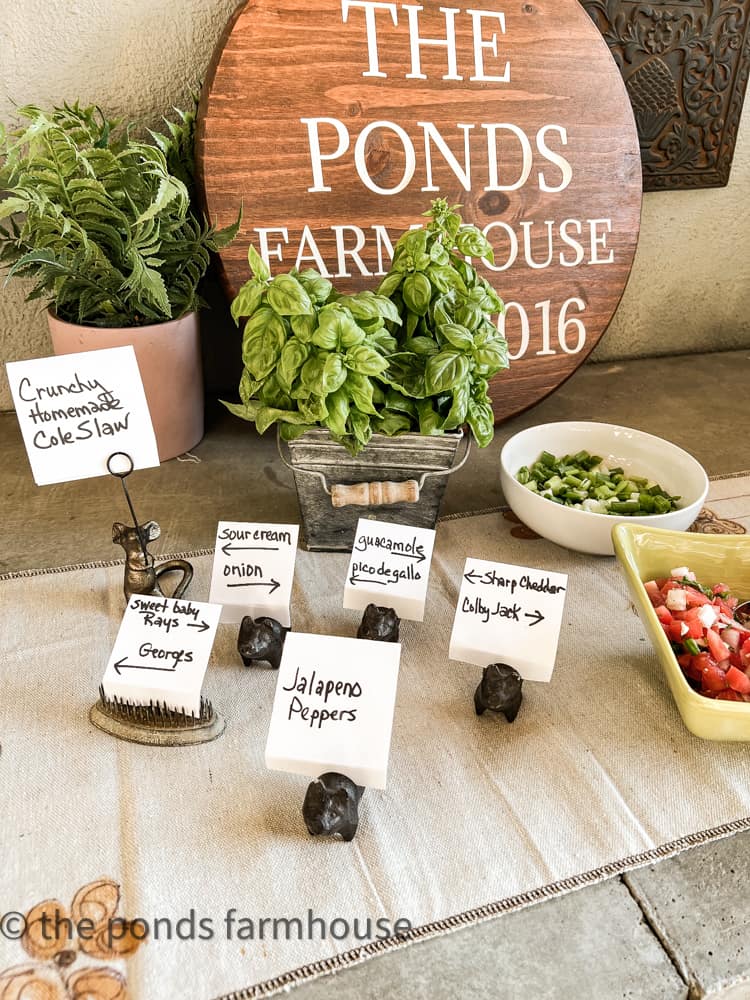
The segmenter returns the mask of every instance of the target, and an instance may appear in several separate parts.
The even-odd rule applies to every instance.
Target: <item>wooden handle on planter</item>
[[[416,480],[409,480],[401,482],[374,482],[349,485],[332,485],[331,490],[332,505],[337,509],[348,505],[369,506],[392,504],[404,502],[413,503],[419,500],[419,486]]]

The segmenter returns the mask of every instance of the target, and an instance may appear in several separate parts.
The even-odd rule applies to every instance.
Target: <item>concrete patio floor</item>
[[[623,876],[378,958],[295,989],[301,1000],[320,1000],[335,988],[338,1000],[494,997],[503,1000],[612,1000],[622,997],[643,1000],[692,1000],[706,996],[750,1000],[750,834],[740,834]],[[748,386],[750,350],[583,366],[563,387],[545,401],[497,429],[495,441],[449,483],[442,513],[477,510],[501,504],[497,457],[504,440],[523,427],[554,420],[595,419],[632,426],[668,438],[693,453],[712,476],[750,469],[750,448],[744,426],[750,414]],[[193,451],[199,462],[175,461],[134,474],[129,484],[140,520],[156,519],[163,529],[158,551],[173,552],[212,546],[218,520],[297,520],[298,510],[292,478],[278,459],[273,433],[261,438],[214,403],[209,406],[206,437]],[[2,467],[3,544],[0,550],[0,572],[117,558],[110,532],[112,521],[129,517],[119,485],[109,478],[38,488],[33,484],[14,414],[0,414],[0,463]]]

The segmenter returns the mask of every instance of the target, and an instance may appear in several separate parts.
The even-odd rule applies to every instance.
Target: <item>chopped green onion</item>
[[[632,516],[664,514],[676,509],[680,496],[672,496],[650,478],[627,474],[621,467],[608,468],[602,464],[603,458],[584,451],[558,459],[548,451],[544,451],[531,466],[523,466],[516,474],[517,480],[529,490],[554,502],[598,513]]]

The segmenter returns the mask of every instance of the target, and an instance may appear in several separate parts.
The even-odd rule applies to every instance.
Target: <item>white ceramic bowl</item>
[[[612,527],[621,522],[675,530],[686,530],[698,516],[708,491],[708,479],[702,466],[688,453],[670,442],[638,430],[598,422],[560,422],[540,425],[520,432],[507,441],[501,452],[501,486],[507,502],[520,520],[540,535],[566,548],[597,555],[613,555]],[[514,478],[520,467],[533,465],[544,449],[557,457],[585,450],[601,456],[608,467],[622,467],[626,473],[655,480],[671,495],[679,495],[678,509],[666,514],[639,517],[599,514],[557,504],[528,490]]]

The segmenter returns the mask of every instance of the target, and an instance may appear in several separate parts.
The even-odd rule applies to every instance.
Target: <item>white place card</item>
[[[555,662],[568,579],[566,574],[469,558],[466,562],[451,637],[449,655],[451,659],[487,666],[493,662],[506,662],[517,670],[525,680],[549,681]]]
[[[133,595],[128,603],[102,682],[105,694],[110,698],[116,697],[139,704],[147,704],[151,701],[165,702],[171,709],[199,715],[201,690],[221,612],[219,605],[160,597]]]
[[[399,617],[408,620],[423,621],[425,603],[435,536],[435,530],[360,518],[358,523],[345,585],[343,608],[363,611],[370,603],[393,608]]]
[[[295,524],[254,523],[221,521],[218,525],[209,600],[223,606],[221,621],[228,624],[239,624],[245,615],[270,617],[275,619],[285,628],[291,627],[290,607],[292,586],[297,549],[299,526]]]
[[[6,365],[11,392],[35,483],[40,486],[107,475],[107,458],[115,452],[126,452],[132,459],[134,469],[159,466],[155,436],[134,350],[128,346],[10,363]]]
[[[357,784],[381,789],[385,788],[401,648],[400,644],[292,632],[287,635],[280,667],[265,755],[267,768],[316,777],[330,771],[344,774]]]

